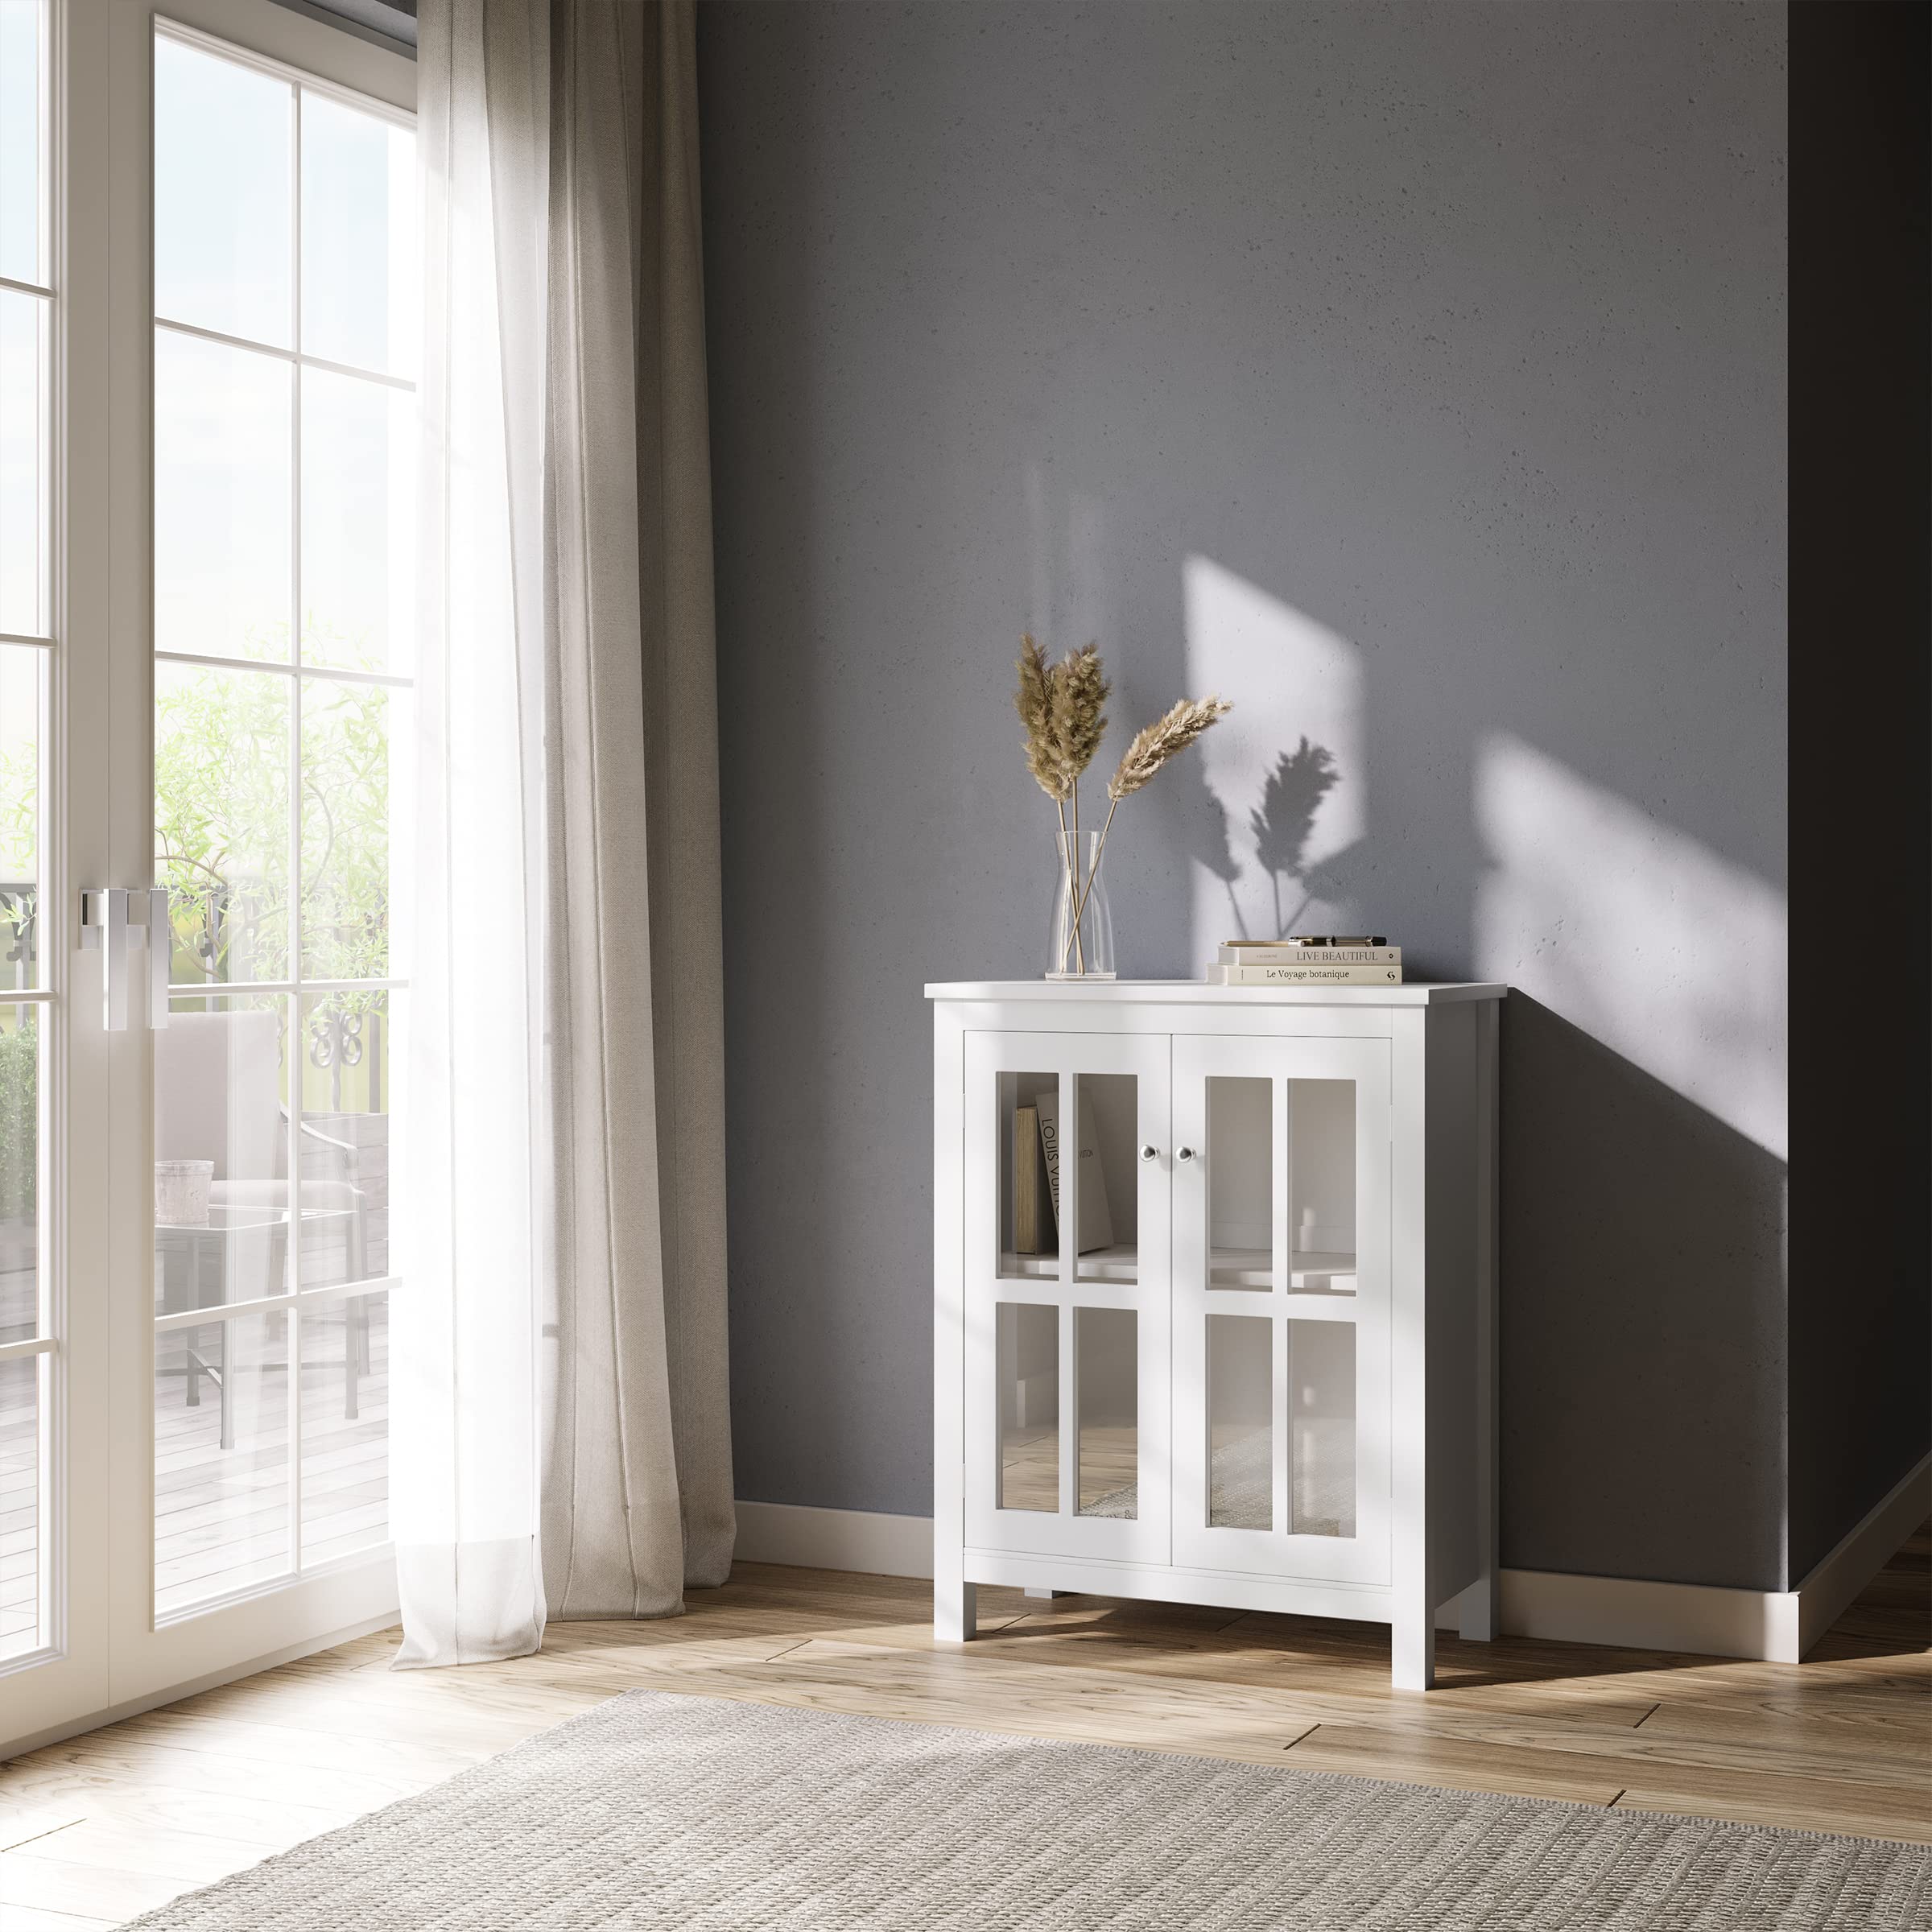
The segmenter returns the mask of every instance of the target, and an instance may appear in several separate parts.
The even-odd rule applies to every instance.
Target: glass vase
[[[1115,977],[1114,939],[1111,912],[1100,872],[1100,835],[1093,832],[1069,832],[1055,834],[1057,863],[1045,977],[1050,980],[1112,980]]]

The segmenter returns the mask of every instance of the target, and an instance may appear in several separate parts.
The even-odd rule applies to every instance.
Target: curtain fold
[[[453,1663],[535,1649],[546,1620],[675,1614],[686,1584],[722,1582],[733,1539],[725,1349],[720,910],[709,502],[690,0],[423,0],[418,70],[426,221],[424,660],[418,736],[418,950],[412,1041],[407,1286],[398,1297],[397,1533],[406,1638],[398,1663]]]

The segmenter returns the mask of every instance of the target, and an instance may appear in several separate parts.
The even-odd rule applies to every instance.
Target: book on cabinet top
[[[1339,985],[1389,986],[1403,983],[1400,964],[1385,964],[1286,963],[1239,966],[1216,965],[1208,969],[1208,983],[1229,985]]]

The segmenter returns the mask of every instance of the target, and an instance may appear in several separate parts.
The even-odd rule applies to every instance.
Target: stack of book
[[[1401,947],[1389,946],[1383,935],[1321,935],[1274,941],[1234,940],[1220,944],[1218,962],[1207,969],[1208,982],[1231,985],[1342,985],[1385,986],[1402,982]]]

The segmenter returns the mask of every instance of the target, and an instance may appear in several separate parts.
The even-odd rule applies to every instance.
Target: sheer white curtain
[[[733,1538],[725,1356],[720,977],[715,697],[692,27],[689,0],[423,0],[418,106],[425,199],[424,496],[411,1103],[396,1206],[405,1288],[396,1298],[393,1505],[408,1665],[469,1662],[535,1649],[547,1618],[672,1614],[687,1583],[723,1581]]]

